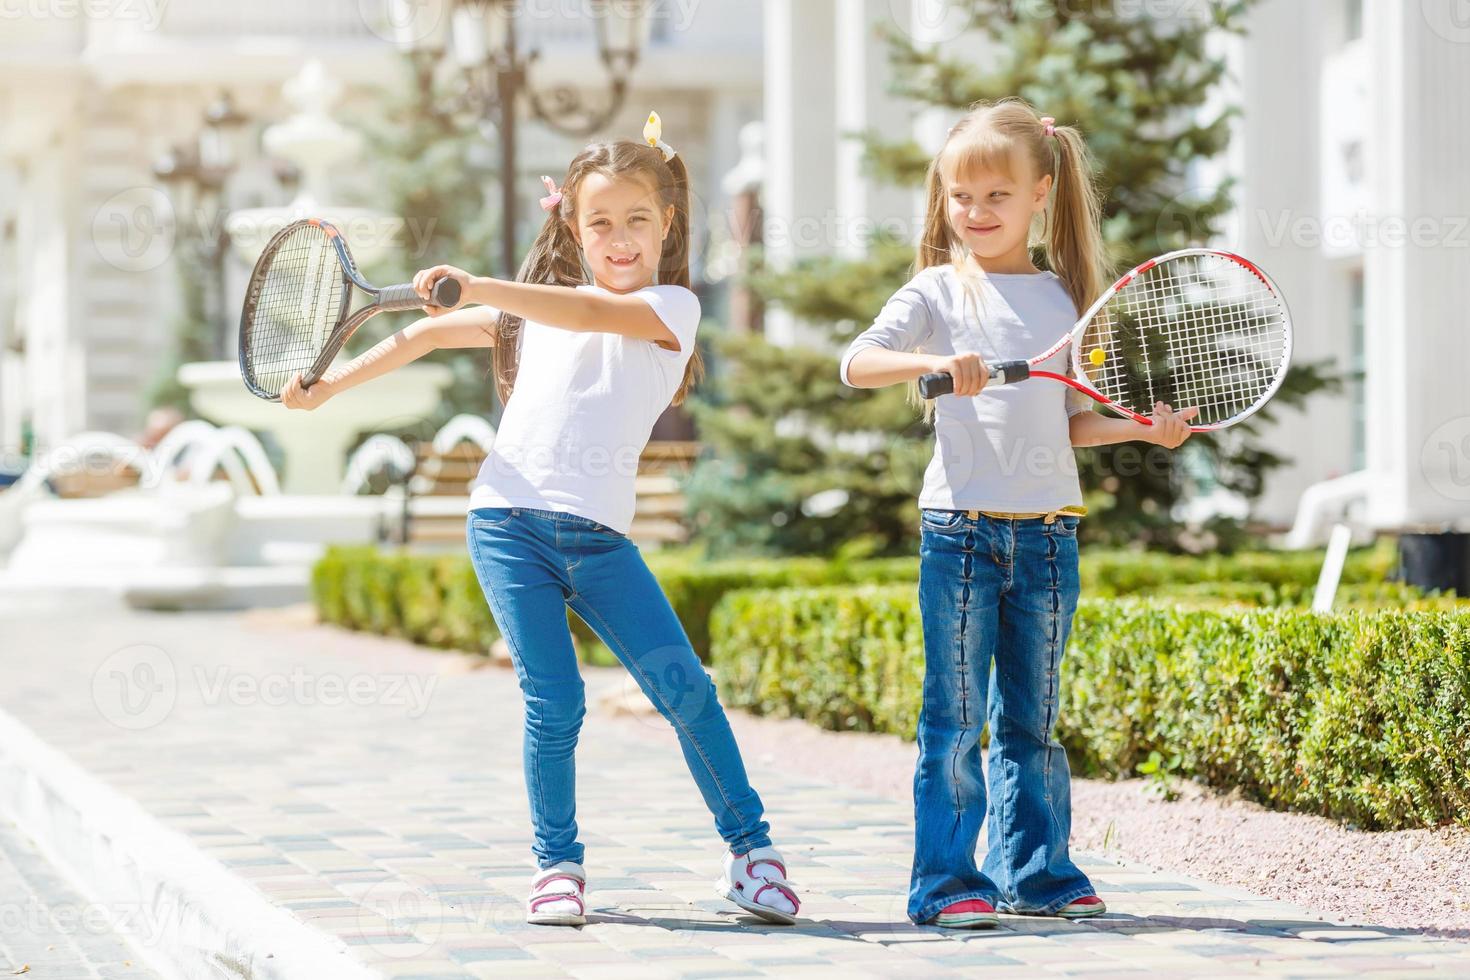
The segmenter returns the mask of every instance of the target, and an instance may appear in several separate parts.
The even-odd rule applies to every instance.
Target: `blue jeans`
[[[770,844],[761,800],[751,785],[713,682],[701,664],[669,602],[630,538],[600,523],[575,514],[519,507],[479,507],[467,515],[467,548],[494,619],[507,642],[525,701],[523,763],[534,833],[533,853],[542,869],[563,861],[584,862],[575,818],[574,751],[585,710],[584,687],[568,627],[566,608],[574,610],[618,657],[659,712],[674,726],[688,766],[722,837],[736,854]]]
[[[921,513],[920,603],[925,651],[923,701],[918,730],[919,758],[915,776],[915,850],[907,912],[913,922],[923,923],[951,903],[979,897],[1004,912],[1050,914],[1077,898],[1095,893],[1088,877],[1070,860],[1070,773],[1064,749],[1053,737],[1058,697],[1058,669],[1079,595],[1077,517],[1002,519],[956,511],[924,509]],[[979,742],[987,718],[989,723],[988,792],[982,769]],[[988,826],[988,849],[980,868],[974,859],[983,816]]]

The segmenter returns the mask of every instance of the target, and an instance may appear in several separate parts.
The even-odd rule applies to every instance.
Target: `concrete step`
[[[188,836],[166,826],[139,804],[50,745],[12,715],[0,709],[0,809],[33,840],[39,852],[71,878],[88,897],[87,910],[113,912],[116,926],[154,971],[165,976],[199,980],[235,977],[257,980],[297,980],[308,977],[370,980],[382,974],[357,962],[345,941],[312,928],[268,899],[241,876],[199,848]],[[149,976],[129,969],[127,974],[108,972],[101,976]],[[37,970],[34,976],[63,975]]]

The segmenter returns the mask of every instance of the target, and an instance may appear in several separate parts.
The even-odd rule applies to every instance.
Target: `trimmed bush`
[[[368,546],[330,547],[313,571],[311,592],[321,620],[355,629],[367,629],[437,646],[485,652],[499,635],[467,556],[422,556]],[[1263,606],[1309,603],[1322,558],[1322,552],[1242,553],[1226,557],[1195,557],[1087,549],[1081,563],[1084,596],[1101,597],[1143,592],[1200,606],[1244,605]],[[917,583],[917,557],[842,562],[819,559],[753,559],[709,561],[683,550],[649,553],[648,562],[701,658],[710,650],[709,618],[716,604],[730,591],[868,583]],[[1452,603],[1384,579],[1395,563],[1392,541],[1349,553],[1339,597],[1342,604],[1432,607]],[[574,615],[568,619],[589,660],[613,662],[591,629]]]
[[[311,595],[321,620],[345,627],[402,637],[431,646],[486,652],[499,634],[470,561],[462,555],[427,556],[366,546],[331,546],[312,570]],[[649,564],[701,658],[708,655],[710,612],[723,595],[738,588],[774,588],[831,583],[887,582],[917,579],[917,558],[840,563],[817,559],[762,559],[703,562],[686,555],[649,555]],[[568,621],[587,657],[595,663],[615,662],[592,629],[572,613]]]
[[[1064,663],[1059,733],[1077,773],[1131,775],[1152,750],[1181,757],[1180,773],[1241,791],[1269,806],[1321,813],[1372,828],[1431,826],[1448,821],[1470,823],[1470,606],[1453,611],[1354,611],[1324,616],[1297,609],[1189,609],[1130,599],[1082,601]],[[804,718],[833,728],[890,732],[914,738],[922,689],[922,640],[916,592],[908,586],[732,592],[714,611],[712,658],[726,703],[764,713]]]

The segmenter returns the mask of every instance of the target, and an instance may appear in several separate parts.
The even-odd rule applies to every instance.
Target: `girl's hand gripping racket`
[[[1277,391],[1287,371],[1292,345],[1290,318],[1279,289],[1259,267],[1238,255],[1216,250],[1186,248],[1146,262],[1119,279],[1053,347],[1033,358],[988,365],[987,387],[1041,377],[1063,382],[1138,422],[1149,425],[1155,403],[1161,401],[1177,408],[1198,407],[1191,431],[1210,431],[1238,423],[1258,410]],[[919,391],[926,399],[953,392],[953,378],[945,372],[919,377]],[[1072,377],[1035,367],[1069,344]]]
[[[361,277],[339,230],[324,220],[304,219],[289,224],[273,236],[257,261],[246,290],[240,323],[239,362],[244,382],[253,395],[278,402],[282,388],[295,373],[302,372],[302,388],[315,384],[356,329],[379,312],[418,309],[426,305],[409,283],[374,288]],[[460,302],[459,282],[443,277],[432,288],[432,303],[449,309]],[[353,286],[373,295],[373,302],[349,314]]]

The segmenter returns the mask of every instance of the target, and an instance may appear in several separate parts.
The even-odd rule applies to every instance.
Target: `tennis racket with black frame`
[[[1191,431],[1210,431],[1236,424],[1259,410],[1278,391],[1291,360],[1292,334],[1289,312],[1279,289],[1260,267],[1239,255],[1219,250],[1194,248],[1171,252],[1139,265],[1115,282],[1050,349],[1030,359],[988,364],[987,388],[1040,377],[1060,381],[1142,424],[1152,424],[1153,405],[1159,400],[1177,409],[1198,408]],[[927,399],[953,392],[953,377],[947,373],[930,373],[919,378],[920,394]],[[1071,376],[1036,367],[1068,345]]]
[[[281,390],[295,373],[301,372],[303,389],[317,382],[346,342],[360,326],[377,313],[418,309],[429,304],[450,308],[460,302],[460,285],[455,279],[440,278],[431,289],[431,301],[422,300],[411,283],[376,287],[362,279],[340,230],[325,220],[310,218],[292,222],[273,235],[255,264],[245,295],[240,324],[238,355],[243,381],[253,395],[279,402]],[[354,287],[372,295],[373,302],[349,313]]]

